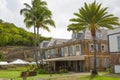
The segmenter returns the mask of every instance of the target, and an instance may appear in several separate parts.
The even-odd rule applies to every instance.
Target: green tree
[[[24,4],[25,6],[26,7],[20,10],[20,14],[25,16],[24,20],[24,24],[25,23],[27,28],[29,28],[33,26],[34,26],[34,50],[35,60],[37,64],[37,66],[39,66],[37,60],[38,62],[37,58],[37,54],[36,43],[36,31],[35,27],[34,14],[35,10],[34,12],[33,4],[31,7],[29,4],[25,3]],[[31,2],[33,3],[33,1]]]
[[[6,46],[7,42],[8,44],[9,38],[7,35],[3,34],[1,34],[0,37],[0,45],[2,46]]]
[[[48,31],[49,33],[50,29],[49,31],[49,26],[48,25],[55,27],[54,21],[53,21],[51,17],[52,15],[51,11],[47,8],[47,3],[44,1],[38,0],[34,0],[33,5],[33,7],[36,9],[35,14],[35,18],[36,16],[35,20],[36,22],[35,26],[37,29],[37,40],[39,48],[39,49],[41,60],[42,66],[43,64],[43,62],[42,57],[43,59],[42,55],[42,51],[40,51],[40,44],[39,46],[40,43],[39,37],[40,38],[39,32],[39,28],[41,28]]]
[[[120,25],[118,21],[118,17],[116,17],[112,14],[109,14],[107,11],[108,8],[107,7],[103,8],[100,6],[103,4],[98,3],[97,4],[95,0],[94,2],[90,4],[84,3],[84,7],[82,7],[80,8],[78,13],[74,13],[74,15],[77,17],[75,18],[70,19],[71,22],[73,22],[72,24],[68,25],[68,30],[75,30],[77,32],[82,30],[89,29],[93,38],[94,46],[94,67],[92,73],[93,74],[97,75],[96,74],[98,73],[96,69],[96,30],[100,30],[102,28],[114,29],[115,24],[116,25]]]
[[[52,14],[50,10],[46,7],[47,3],[45,1],[37,0],[33,0],[32,2],[32,6],[28,5],[30,4],[24,3],[24,4],[26,7],[22,9],[21,8],[20,14],[23,14],[25,17],[24,21],[26,25],[28,28],[32,26],[34,26],[34,50],[36,63],[38,59],[37,58],[37,52],[36,45],[37,41],[38,41],[38,45],[39,45],[39,41],[37,40],[39,40],[40,35],[39,34],[39,28],[42,28],[48,31],[50,31],[48,26],[46,25],[50,25],[55,26],[54,22],[51,18]],[[36,33],[36,27],[37,29],[37,36]],[[42,55],[41,57],[41,62],[42,60]],[[40,45],[39,48],[40,50]],[[41,56],[41,53],[40,54]]]

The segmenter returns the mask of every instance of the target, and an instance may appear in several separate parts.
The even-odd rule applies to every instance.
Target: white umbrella
[[[15,60],[9,63],[10,64],[29,64],[29,62],[19,59],[18,59],[16,60]]]
[[[36,62],[32,62],[29,64],[36,64]],[[46,62],[43,62],[43,64],[46,64]],[[40,64],[40,62],[37,63]]]
[[[1,63],[0,61],[0,65],[8,65],[8,62],[4,61],[2,61]]]
[[[36,64],[36,62],[32,62],[29,64]]]

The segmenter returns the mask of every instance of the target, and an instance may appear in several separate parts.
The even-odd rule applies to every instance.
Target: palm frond
[[[29,27],[34,26],[34,22],[32,21],[26,21],[25,23],[27,28],[31,28]]]
[[[51,26],[55,27],[55,24],[53,20],[52,19],[48,19],[43,22],[43,23],[47,25],[51,25]]]
[[[32,8],[29,4],[25,3],[24,4],[27,9],[31,9]]]
[[[68,30],[73,30],[71,29],[75,30],[76,28],[77,32],[79,30],[77,29],[82,30],[82,25],[84,30],[84,28],[89,28],[91,30],[95,29],[99,29],[100,27],[104,27],[109,29],[113,29],[114,27],[114,26],[118,25],[116,26],[120,26],[120,24],[117,16],[116,18],[113,14],[109,14],[107,11],[108,7],[103,7],[102,9],[101,5],[102,6],[101,2],[100,4],[95,1],[94,2],[90,4],[84,3],[84,6],[80,8],[78,13],[74,13],[74,15],[78,18],[71,18],[70,20],[72,23],[68,26]],[[81,28],[78,28],[79,26]]]
[[[44,24],[40,25],[43,26],[41,28],[48,31],[49,33],[50,31],[49,27]]]

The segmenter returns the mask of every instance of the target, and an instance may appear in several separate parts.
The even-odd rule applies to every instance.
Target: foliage
[[[37,69],[37,73],[40,74],[47,74],[49,72],[44,69]]]
[[[66,69],[62,69],[61,68],[60,73],[68,73],[68,70]]]
[[[20,10],[20,14],[24,16],[25,18],[24,19],[24,23],[25,23],[27,28],[29,28],[33,26],[34,28],[34,51],[35,59],[36,63],[38,61],[37,59],[37,55],[36,52],[37,54],[36,44],[40,45],[39,44],[40,43],[39,36],[40,36],[39,33],[39,28],[49,31],[50,31],[49,28],[48,24],[49,25],[55,27],[55,24],[51,17],[52,15],[51,11],[47,8],[47,3],[45,1],[39,0],[32,0],[31,5],[30,5],[26,3],[24,3],[25,8],[24,8]],[[42,57],[42,53],[40,53],[41,61],[43,63]],[[37,63],[37,67],[39,67],[38,63]],[[36,32],[36,28],[37,30],[37,35]],[[39,52],[40,50],[40,46],[39,47]]]
[[[78,18],[73,18],[69,20],[72,22],[74,22],[68,26],[68,30],[75,30],[76,32],[79,31],[83,30],[88,29],[91,31],[93,37],[94,35],[95,37],[95,31],[101,29],[99,28],[103,28],[114,29],[114,26],[118,25],[116,26],[119,26],[120,25],[118,21],[119,18],[114,16],[113,14],[109,14],[107,11],[108,8],[106,6],[105,8],[103,7],[102,9],[101,5],[103,5],[96,2],[95,0],[94,2],[90,4],[84,3],[84,7],[82,7],[80,8],[78,13],[74,13],[74,15]]]
[[[25,67],[17,67],[13,68],[9,68],[8,71],[27,71],[27,68]]]
[[[0,51],[0,61],[3,61],[4,59],[4,57],[2,53]]]
[[[108,73],[112,73],[112,72],[111,68],[106,68],[106,70]]]
[[[32,32],[28,32],[26,31],[22,28],[16,26],[12,23],[4,22],[2,21],[0,24],[0,46],[7,46],[5,45],[14,46],[32,46],[33,44],[33,38],[34,40],[33,36],[34,37]],[[49,40],[51,38],[47,37],[49,38],[45,37],[42,37],[41,35],[40,39],[41,41],[45,40]]]
[[[32,65],[27,66],[27,71],[34,71],[35,69],[35,65],[30,64]]]

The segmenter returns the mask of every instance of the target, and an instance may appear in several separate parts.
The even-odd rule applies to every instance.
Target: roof
[[[68,39],[64,39],[52,38],[47,46],[47,47],[52,46],[58,45],[59,44],[63,44],[63,43],[68,41]]]
[[[74,36],[74,32],[72,35],[72,39],[59,39],[55,38],[51,39],[46,48],[45,46],[43,49],[49,49],[54,48],[59,46],[60,47],[61,46],[62,48],[62,46],[75,43],[76,45],[76,43],[80,43],[81,41],[88,40],[92,40],[92,38],[90,30],[87,29],[82,32],[76,34],[76,32]],[[97,29],[96,34],[96,40],[104,40],[102,41],[107,40],[107,30],[102,29],[98,31]],[[75,37],[76,39],[73,38]]]
[[[107,40],[107,30],[103,29],[102,29],[98,31],[97,29],[96,34],[96,38],[98,39]],[[83,35],[81,39],[92,39],[91,33],[90,30],[86,29],[83,34],[84,36]]]
[[[40,43],[41,47],[42,48],[47,47],[47,46],[49,43],[49,41],[43,41]]]
[[[52,61],[72,61],[81,60],[85,60],[85,56],[69,56],[67,57],[63,57],[57,58],[47,59],[43,60],[47,62]]]
[[[118,27],[113,30],[108,30],[108,35],[115,34],[116,33],[120,33],[120,27]]]

